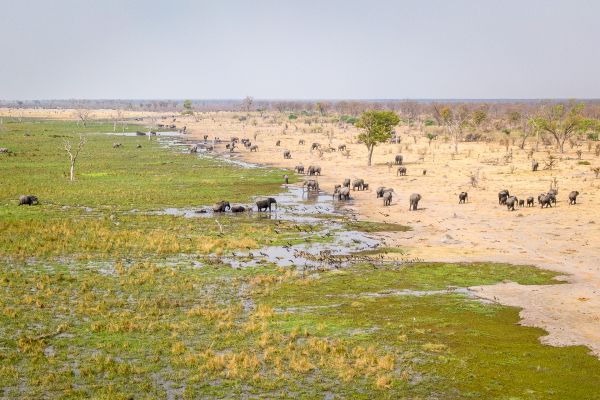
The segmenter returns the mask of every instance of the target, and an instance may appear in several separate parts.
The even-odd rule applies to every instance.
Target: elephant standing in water
[[[269,213],[270,212],[272,211],[271,206],[274,203],[276,208],[277,207],[277,203],[275,198],[269,197],[269,198],[258,200],[256,202],[258,212],[264,211],[266,212],[268,208]]]
[[[236,206],[231,207],[231,211],[234,213],[246,212],[246,208],[244,206],[238,205]]]
[[[224,212],[231,208],[230,203],[227,201],[221,201],[213,205],[213,211],[216,212]]]

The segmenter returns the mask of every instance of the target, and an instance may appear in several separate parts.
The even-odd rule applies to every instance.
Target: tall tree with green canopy
[[[183,105],[184,110],[182,113],[182,115],[193,115],[192,101],[188,99],[186,100],[184,100]]]
[[[543,108],[539,114],[530,120],[530,124],[537,129],[543,132],[549,133],[555,138],[558,150],[564,154],[564,143],[571,137],[576,134],[594,126],[596,121],[587,119],[583,116],[584,103],[576,103],[574,100],[569,102],[550,105]]]
[[[371,110],[363,112],[356,124],[357,127],[365,130],[357,137],[367,146],[368,152],[368,166],[371,166],[372,162],[372,156],[374,148],[377,144],[384,142],[392,137],[393,129],[401,121],[397,114],[392,111],[383,111]]]

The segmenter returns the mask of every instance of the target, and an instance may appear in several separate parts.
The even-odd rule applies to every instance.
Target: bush
[[[298,117],[294,114],[290,114],[288,117],[289,120],[296,120]]]
[[[339,120],[353,125],[357,122],[357,118],[353,117],[354,116],[342,115]]]
[[[598,132],[592,132],[587,134],[587,138],[590,140],[597,141],[599,140],[599,136]]]
[[[578,161],[578,165],[590,165],[590,162],[585,160],[583,161]]]
[[[427,126],[431,126],[435,125],[435,121],[430,119],[428,119],[424,121],[424,125]]]

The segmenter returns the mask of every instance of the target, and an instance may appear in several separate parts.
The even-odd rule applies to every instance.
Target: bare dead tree
[[[242,101],[241,107],[243,111],[250,112],[252,108],[254,101],[253,97],[249,96],[246,96]]]
[[[83,147],[87,141],[86,137],[81,134],[79,136],[79,141],[76,149],[73,149],[73,146],[70,140],[65,140],[63,144],[64,144],[64,148],[68,155],[70,159],[70,181],[75,181],[75,165],[79,154]]]
[[[91,117],[91,115],[90,110],[84,109],[77,109],[75,113],[76,113],[76,117],[78,118],[78,124],[81,122],[84,127],[86,127],[88,122]]]

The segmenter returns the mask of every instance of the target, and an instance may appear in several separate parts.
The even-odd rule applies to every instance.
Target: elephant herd
[[[506,205],[509,211],[514,211],[516,207],[533,207],[535,203],[534,197],[530,196],[525,199],[519,199],[515,196],[510,194],[508,190],[503,190],[498,193],[498,205]],[[558,192],[556,189],[551,189],[546,193],[542,193],[537,196],[538,204],[543,208],[552,208],[552,204],[556,205]],[[577,191],[571,191],[568,196],[570,205],[575,205],[577,202],[577,197],[581,194]]]
[[[218,213],[225,212],[229,210],[234,213],[239,213],[252,210],[252,207],[247,207],[240,205],[231,206],[229,202],[223,200],[214,204],[212,208],[213,212]],[[257,212],[261,212],[272,211],[272,205],[274,204],[277,209],[277,203],[276,199],[272,197],[267,197],[269,198],[260,199],[256,201]]]

